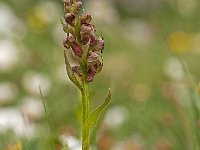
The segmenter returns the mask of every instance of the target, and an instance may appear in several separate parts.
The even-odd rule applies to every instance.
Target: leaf
[[[81,90],[82,90],[82,86],[78,81],[73,72],[69,62],[66,54],[66,50],[64,50],[64,55],[66,67],[66,69],[69,79]]]
[[[89,117],[86,121],[83,127],[83,133],[82,133],[84,138],[88,139],[89,134],[89,130],[94,128],[95,125],[97,121],[100,116],[101,113],[106,106],[107,106],[111,99],[112,94],[111,93],[110,88],[107,96],[107,97],[103,103],[102,105],[97,108],[96,109]]]
[[[82,46],[83,52],[81,60],[81,65],[83,74],[86,75],[87,73],[87,57],[89,50],[90,45],[90,41],[88,42],[84,45]]]

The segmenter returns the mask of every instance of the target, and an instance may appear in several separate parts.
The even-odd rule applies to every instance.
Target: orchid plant
[[[80,91],[82,96],[82,150],[89,150],[91,134],[91,132],[95,125],[101,113],[110,101],[111,97],[111,92],[109,88],[108,94],[106,98],[102,104],[92,112],[90,112],[89,88],[89,84],[93,81],[96,74],[101,72],[103,65],[102,53],[104,48],[104,41],[102,37],[97,37],[95,34],[96,30],[94,25],[91,22],[92,16],[84,11],[81,15],[80,11],[82,7],[82,2],[77,0],[63,0],[64,8],[64,21],[61,20],[62,25],[63,29],[66,34],[63,41],[63,45],[65,49],[64,51],[64,55],[67,73],[69,78]],[[71,51],[75,59],[77,60],[78,64],[77,66],[71,66],[68,60],[67,51]]]

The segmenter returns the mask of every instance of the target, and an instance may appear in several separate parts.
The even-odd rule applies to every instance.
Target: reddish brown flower
[[[68,49],[71,48],[75,56],[80,57],[82,57],[83,53],[85,49],[83,49],[88,42],[89,42],[88,54],[86,57],[87,64],[86,69],[87,69],[87,73],[86,77],[88,82],[89,82],[93,81],[95,74],[100,72],[101,71],[103,66],[101,54],[102,50],[104,47],[104,40],[101,38],[97,38],[95,34],[95,27],[91,22],[92,18],[90,14],[86,13],[84,13],[80,16],[76,15],[80,10],[82,6],[82,2],[81,2],[77,0],[64,0],[65,8],[65,23],[62,22],[63,28],[65,32],[68,35],[64,38],[63,43],[64,47]],[[72,68],[74,73],[79,75],[80,78],[82,78],[82,73],[81,69],[83,69],[79,66],[76,66]],[[79,20],[80,18],[80,24],[78,21],[75,27],[75,20]]]

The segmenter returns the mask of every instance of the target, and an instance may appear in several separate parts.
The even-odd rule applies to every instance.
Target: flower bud
[[[90,14],[84,13],[81,15],[81,24],[89,24],[91,22],[92,18]]]
[[[71,13],[67,13],[65,16],[65,19],[66,23],[67,23],[72,26],[75,18],[75,15]]]
[[[75,55],[81,57],[83,52],[81,46],[75,42],[71,44],[71,47]]]

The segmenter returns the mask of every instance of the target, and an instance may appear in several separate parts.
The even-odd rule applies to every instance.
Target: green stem
[[[82,130],[83,128],[83,127],[85,123],[88,118],[89,114],[89,95],[88,82],[86,78],[87,68],[87,66],[86,65],[82,65],[83,79],[83,89],[81,90],[82,96],[82,109],[83,117]],[[82,150],[89,150],[89,130],[84,137],[83,134],[83,130],[82,132]]]
[[[89,113],[89,99],[88,95],[89,97],[88,88],[88,83],[84,82],[83,84],[82,97],[82,104],[83,118],[83,126],[88,117]]]

